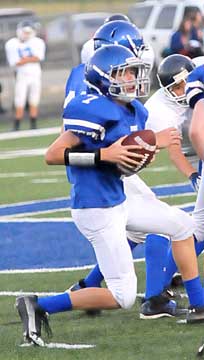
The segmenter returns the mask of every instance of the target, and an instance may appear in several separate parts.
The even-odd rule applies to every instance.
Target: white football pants
[[[38,106],[39,104],[41,93],[41,74],[26,74],[18,72],[16,76],[15,89],[15,94],[14,99],[15,107],[20,107],[24,108],[26,103],[26,99],[28,99],[28,104],[34,106]]]
[[[170,237],[172,241],[179,240],[183,240],[189,237],[193,234],[194,229],[192,217],[180,209],[173,207],[159,200],[148,186],[136,175],[124,178],[124,187],[127,200],[128,217],[127,222],[127,236],[131,241],[140,242],[145,239],[142,238],[140,233],[150,233],[166,235]]]
[[[180,209],[171,206],[157,199],[155,195],[137,175],[124,178],[125,191],[127,198],[127,202],[111,208],[76,209],[72,209],[72,216],[75,223],[83,235],[90,241],[94,248],[98,264],[108,287],[116,300],[122,308],[130,308],[134,303],[136,297],[137,287],[137,281],[134,269],[130,248],[126,239],[126,235],[131,240],[137,242],[141,241],[140,233],[153,233],[167,235],[174,241],[184,240],[191,236],[194,230],[192,217]],[[126,204],[128,213],[126,215]]]
[[[134,304],[137,292],[137,280],[134,269],[132,254],[126,238],[126,202],[117,206],[109,208],[76,209],[72,209],[72,216],[75,223],[83,235],[90,241],[94,248],[98,264],[103,275],[108,288],[119,305],[123,308],[128,309]]]

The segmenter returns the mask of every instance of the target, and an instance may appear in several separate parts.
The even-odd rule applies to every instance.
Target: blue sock
[[[100,271],[98,264],[89,272],[89,273],[83,280],[85,284],[86,287],[100,287],[102,282],[104,278],[101,272]],[[137,245],[138,244],[130,240],[128,240],[129,245],[131,249],[132,252]]]
[[[172,278],[175,272],[177,272],[177,266],[174,260],[172,252],[172,247],[170,247],[168,253],[166,270],[164,283],[164,287],[168,287],[171,283]],[[198,243],[194,235],[194,240],[196,255],[199,256],[204,249],[204,241]]]
[[[127,239],[131,250],[132,252],[138,244],[139,243],[136,243],[129,239]]]
[[[189,298],[189,302],[191,306],[203,307],[204,305],[204,290],[202,287],[201,281],[199,276],[195,278],[190,280],[184,281],[184,285]]]
[[[170,284],[173,276],[177,271],[177,266],[174,259],[172,252],[172,247],[171,244],[168,250],[167,259],[167,261],[165,274],[164,281],[164,287],[169,287]]]
[[[67,293],[63,293],[58,295],[39,298],[38,299],[38,303],[42,309],[50,314],[67,311],[72,309],[72,305],[69,294]]]
[[[166,263],[168,247],[169,247],[169,240],[165,237],[159,235],[153,234],[149,234],[146,238],[145,248],[146,270],[146,287],[145,298],[147,299],[153,296],[157,296],[163,291],[164,283],[164,274]]]
[[[104,278],[101,272],[100,271],[98,264],[88,273],[88,274],[84,279],[85,286],[88,287],[100,287],[101,285],[101,283]]]
[[[202,169],[202,160],[199,160],[198,168],[198,172],[200,176],[201,175]]]

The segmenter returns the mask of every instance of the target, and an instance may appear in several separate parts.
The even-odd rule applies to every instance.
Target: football
[[[127,176],[138,172],[147,166],[151,161],[152,160],[156,150],[156,138],[155,133],[151,130],[140,130],[142,131],[137,131],[133,132],[123,140],[122,145],[138,145],[142,146],[142,149],[137,150],[134,152],[141,154],[145,156],[135,168],[131,169],[128,168],[122,165],[118,164],[118,167],[121,173]]]

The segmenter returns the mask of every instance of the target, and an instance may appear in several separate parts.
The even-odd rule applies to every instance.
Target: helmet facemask
[[[102,46],[100,49],[96,50],[94,54],[85,67],[85,81],[90,89],[96,91],[100,94],[103,95],[126,102],[130,102],[136,98],[148,96],[150,88],[149,65],[145,64],[142,60],[134,56],[130,50],[120,45],[110,45],[106,46]]]
[[[188,70],[186,69],[185,69],[181,72],[173,76],[174,81],[170,84],[166,86],[163,86],[160,80],[159,75],[158,77],[159,83],[162,88],[163,88],[166,95],[170,100],[174,102],[183,107],[188,107],[187,101],[185,93],[185,87],[182,95],[177,95],[174,91],[173,87],[176,85],[181,83],[182,82],[186,83],[186,80],[189,74]]]
[[[109,94],[113,97],[117,97],[117,99],[126,102],[130,102],[136,98],[144,97],[149,95],[150,87],[150,80],[148,76],[148,72],[149,70],[147,66],[139,59],[133,58],[129,58],[131,59],[127,59],[127,63],[112,68],[109,75],[109,80],[110,84],[109,89]],[[128,71],[134,73],[134,79],[128,80],[126,79],[126,75]]]

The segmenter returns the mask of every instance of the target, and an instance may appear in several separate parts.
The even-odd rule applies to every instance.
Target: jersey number
[[[92,101],[98,98],[98,96],[94,95],[88,95],[88,98],[87,99],[82,101],[83,103],[88,104]]]

